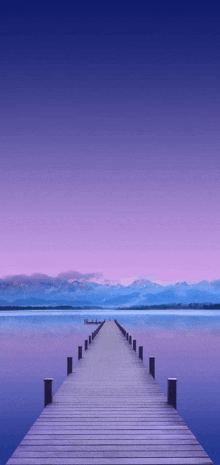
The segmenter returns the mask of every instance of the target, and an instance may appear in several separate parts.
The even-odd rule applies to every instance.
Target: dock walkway
[[[209,465],[213,463],[181,418],[175,409],[167,403],[167,398],[130,345],[114,322],[110,321],[105,323],[86,351],[74,370],[66,379],[54,397],[53,404],[48,404],[8,461],[6,465],[100,465],[137,465],[141,464],[158,465],[194,465],[198,464]]]

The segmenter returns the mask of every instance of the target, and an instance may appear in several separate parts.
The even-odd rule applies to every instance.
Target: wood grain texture
[[[143,363],[114,322],[105,322],[101,329],[79,361],[76,368],[67,378],[54,397],[53,403],[47,406],[31,428],[6,464],[9,465],[65,465],[74,464],[131,465],[135,464],[156,465],[213,465],[207,454],[172,406],[168,405],[166,397]]]

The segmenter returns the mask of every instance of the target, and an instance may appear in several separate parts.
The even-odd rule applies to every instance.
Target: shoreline
[[[30,310],[88,310],[114,310],[127,311],[140,310],[138,311],[145,310],[220,310],[220,303],[214,304],[208,304],[204,303],[204,304],[195,303],[187,305],[176,304],[172,304],[150,305],[126,307],[114,307],[88,306],[73,306],[69,305],[47,306],[18,306],[10,305],[0,306],[0,311],[7,311]]]

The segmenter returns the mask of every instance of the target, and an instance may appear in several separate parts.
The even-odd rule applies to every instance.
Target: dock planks
[[[150,376],[146,367],[128,343],[114,322],[105,323],[77,365],[76,369],[66,379],[54,397],[53,403],[48,405],[43,411],[8,461],[6,465],[96,465],[134,465],[209,465],[213,463],[195,437],[185,424],[175,409],[167,403],[166,397],[154,379]]]

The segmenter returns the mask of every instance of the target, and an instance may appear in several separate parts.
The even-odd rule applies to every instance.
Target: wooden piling
[[[154,379],[155,377],[155,358],[154,356],[150,356],[149,359],[149,372],[153,377]]]
[[[177,400],[177,379],[175,378],[168,378],[167,394],[167,398],[168,404],[172,405],[176,410]]]
[[[72,357],[67,357],[67,377],[71,372],[72,374]]]
[[[53,378],[45,378],[44,381],[44,407],[45,407],[49,404],[53,402]]]
[[[78,359],[79,361],[82,357],[82,346],[78,346]]]
[[[139,357],[143,362],[143,346],[139,346]]]

